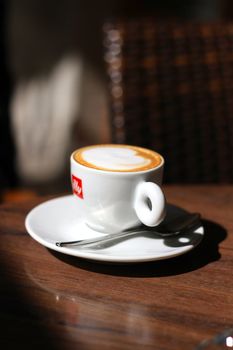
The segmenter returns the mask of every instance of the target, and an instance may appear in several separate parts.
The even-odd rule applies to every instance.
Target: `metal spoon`
[[[181,215],[171,220],[165,224],[161,224],[156,229],[153,227],[142,226],[123,231],[118,233],[108,234],[101,236],[88,239],[84,239],[72,241],[60,242],[56,242],[56,246],[62,247],[69,246],[84,246],[102,242],[106,242],[124,237],[128,237],[128,236],[137,234],[138,233],[153,233],[158,236],[167,237],[177,235],[183,232],[194,228],[200,226],[200,214],[196,213],[191,214],[187,214]]]

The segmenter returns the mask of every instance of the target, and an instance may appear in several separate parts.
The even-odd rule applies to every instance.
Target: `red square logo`
[[[83,195],[82,180],[73,175],[72,176],[72,183],[73,193],[79,197],[79,198],[83,199]]]

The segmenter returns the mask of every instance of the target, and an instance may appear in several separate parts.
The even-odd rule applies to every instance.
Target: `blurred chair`
[[[112,131],[113,141],[117,143],[125,143],[143,146],[156,150],[164,156],[166,161],[165,178],[165,183],[228,183],[233,182],[233,23],[206,23],[188,22],[180,23],[173,21],[159,22],[151,18],[129,20],[125,19],[107,22],[104,26],[104,35],[105,57],[110,85],[110,100],[112,115]]]

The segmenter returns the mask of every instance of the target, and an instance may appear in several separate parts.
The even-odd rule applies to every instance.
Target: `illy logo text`
[[[82,180],[73,175],[72,176],[72,183],[73,193],[79,197],[79,198],[83,199],[83,195]]]

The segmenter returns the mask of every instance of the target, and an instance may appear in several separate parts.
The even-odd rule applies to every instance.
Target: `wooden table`
[[[114,265],[97,263],[51,251],[33,240],[27,233],[24,226],[25,215],[36,205],[48,198],[39,197],[32,201],[1,205],[0,210],[0,226],[1,242],[0,247],[1,299],[1,334],[0,341],[1,349],[14,349],[18,346],[25,349],[109,349],[167,349],[171,350],[195,349],[198,344],[205,339],[211,338],[233,326],[233,186],[205,186],[166,186],[165,191],[168,202],[193,212],[200,212],[204,219],[205,235],[200,245],[193,250],[181,256],[167,260],[131,265]]]

